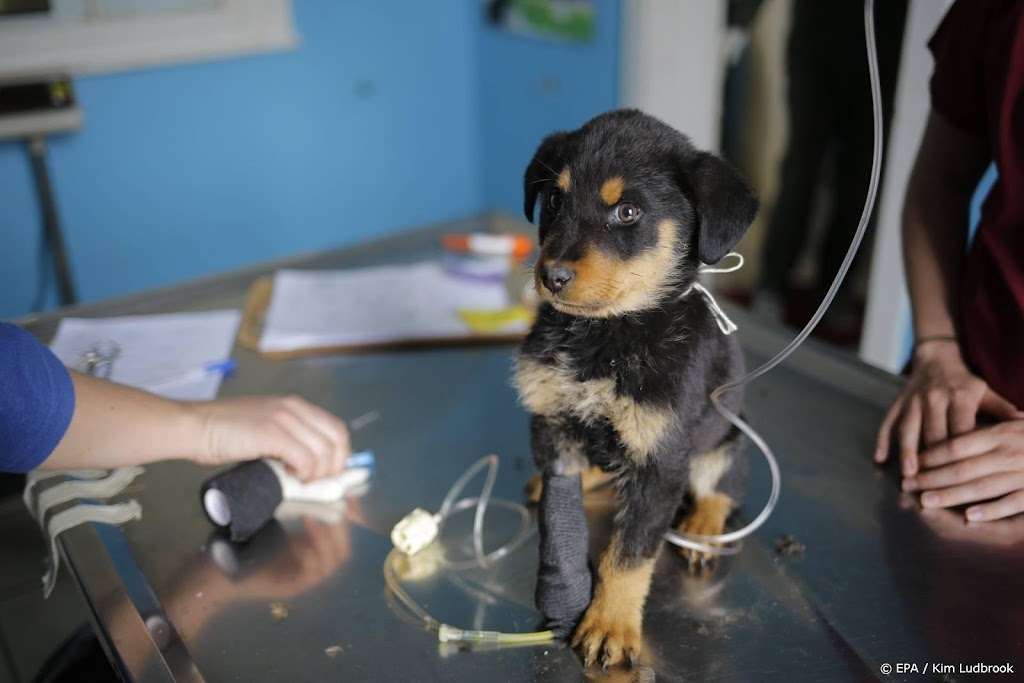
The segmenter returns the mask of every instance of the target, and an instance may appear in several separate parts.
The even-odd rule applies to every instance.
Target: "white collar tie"
[[[736,331],[737,327],[720,307],[712,293],[700,283],[695,282],[681,295],[684,297],[690,294],[692,290],[697,290],[704,298],[711,312],[723,334],[728,335]],[[698,273],[726,273],[735,272],[743,266],[745,260],[741,254],[734,252],[729,252],[722,260],[733,256],[737,261],[735,265],[727,267],[719,267],[703,265],[698,269]]]

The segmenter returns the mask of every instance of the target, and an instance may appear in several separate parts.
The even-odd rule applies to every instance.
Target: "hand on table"
[[[944,508],[971,503],[964,514],[969,521],[980,521],[1000,519],[1024,512],[1024,419],[1017,419],[978,429],[970,433],[955,437],[927,449],[919,454],[920,468],[916,475],[904,478],[903,491],[921,492],[921,505],[926,508]]]
[[[901,471],[905,477],[914,477],[922,466],[918,455],[920,447],[931,448],[949,439],[967,434],[976,428],[978,412],[984,412],[999,420],[1024,419],[1024,413],[990,388],[987,383],[975,375],[966,367],[956,342],[935,341],[921,345],[915,352],[915,368],[908,382],[887,413],[879,430],[874,458],[878,464],[887,461],[893,431],[898,439]]]
[[[221,400],[194,404],[190,407],[201,419],[205,438],[202,453],[194,459],[201,465],[216,465],[265,457],[272,457],[284,462],[303,482],[335,475],[343,471],[350,452],[349,434],[344,422],[328,412],[295,396],[283,397],[253,397]]]

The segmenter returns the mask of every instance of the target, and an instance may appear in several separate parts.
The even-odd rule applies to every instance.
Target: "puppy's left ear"
[[[752,188],[739,172],[727,162],[714,154],[702,152],[685,172],[686,183],[690,188],[698,219],[697,243],[699,259],[706,264],[716,263],[728,253],[740,240],[755,218],[758,208],[758,200]]]

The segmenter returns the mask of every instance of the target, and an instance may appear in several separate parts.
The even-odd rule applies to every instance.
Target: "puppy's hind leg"
[[[739,449],[739,435],[731,437],[713,450],[693,456],[690,461],[689,484],[693,500],[691,507],[677,528],[681,535],[716,536],[724,532],[727,519],[736,506],[742,493],[746,463]],[[681,552],[691,572],[699,572],[712,566],[716,557],[713,553],[682,547]],[[711,541],[707,545],[716,545]]]

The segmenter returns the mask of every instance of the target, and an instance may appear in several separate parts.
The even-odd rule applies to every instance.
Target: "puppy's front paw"
[[[677,531],[682,535],[714,536],[722,533],[733,504],[731,498],[723,494],[716,494],[712,496],[697,498],[694,503],[694,507],[678,526]],[[713,568],[717,556],[710,552],[681,547],[681,553],[691,573],[700,573]],[[714,542],[700,541],[707,545],[716,546]]]
[[[607,601],[594,600],[576,630],[572,644],[582,658],[586,667],[598,663],[604,668],[624,663],[634,664],[642,649],[641,631],[642,620],[632,619],[622,614],[620,610],[607,607]]]

